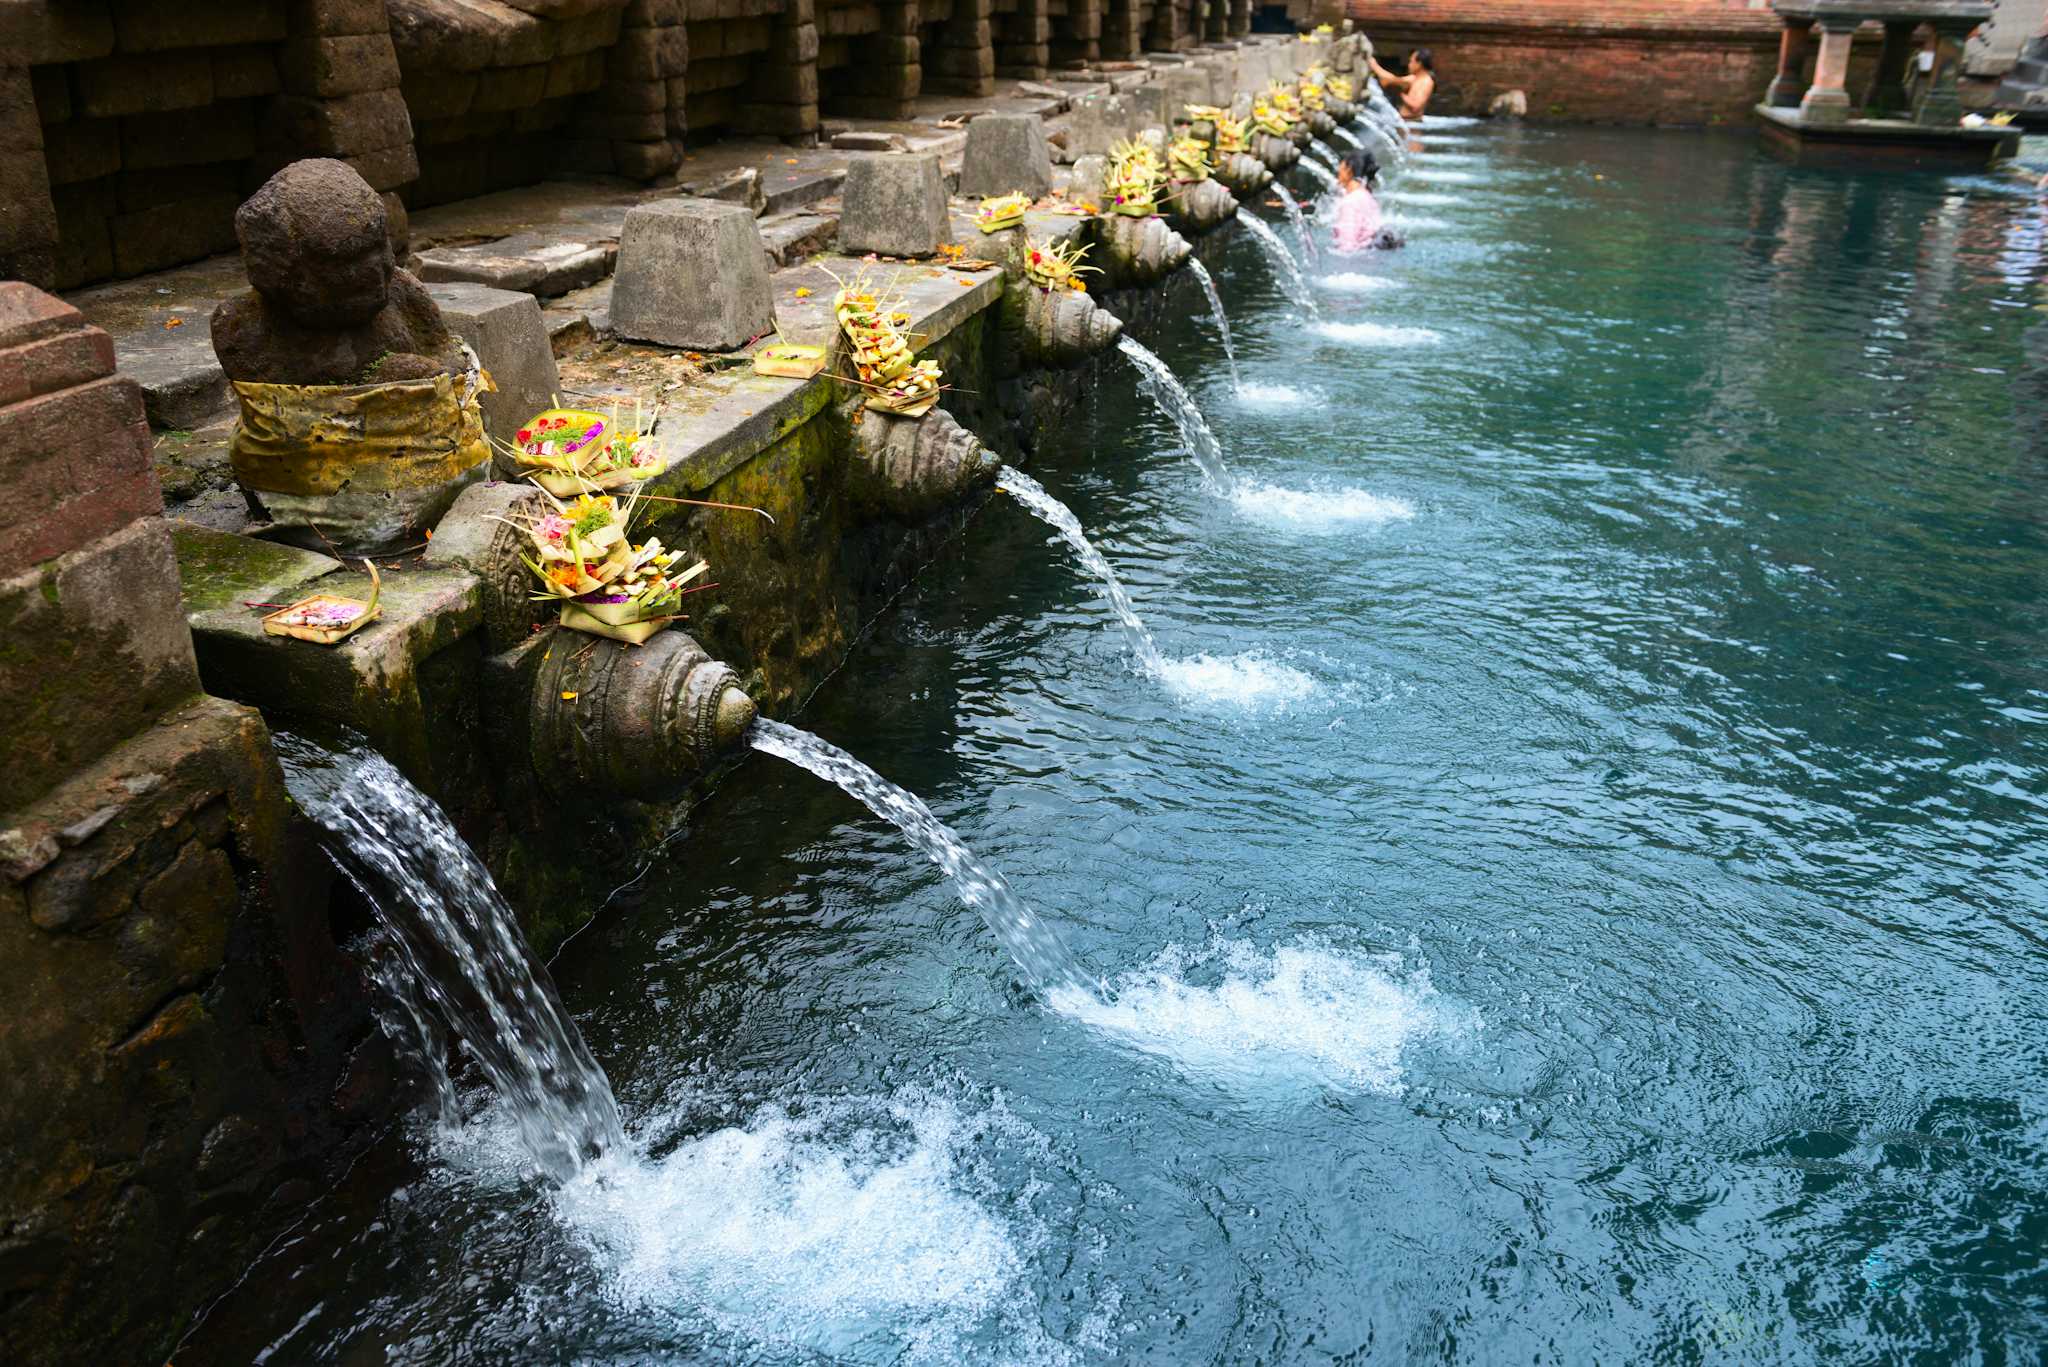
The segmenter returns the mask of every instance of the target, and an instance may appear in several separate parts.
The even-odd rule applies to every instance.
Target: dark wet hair
[[[1434,74],[1434,60],[1432,51],[1428,48],[1418,48],[1411,54],[1412,58],[1420,63],[1426,71]]]
[[[1366,185],[1369,190],[1376,188],[1380,169],[1376,159],[1370,151],[1357,150],[1345,154],[1341,159],[1341,164],[1349,169],[1354,178]]]

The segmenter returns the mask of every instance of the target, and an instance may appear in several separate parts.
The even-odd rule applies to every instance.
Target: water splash
[[[1098,548],[1089,540],[1073,511],[1025,473],[1004,465],[997,476],[997,487],[1010,495],[1059,534],[1086,568],[1094,575],[1124,631],[1133,652],[1147,672],[1156,677],[1164,676],[1166,665],[1151,634],[1139,618],[1118,576]]]
[[[490,876],[442,810],[375,751],[357,748],[335,754],[301,738],[279,735],[276,742],[291,796],[320,825],[329,854],[367,898],[392,936],[398,962],[377,974],[389,983],[402,976],[411,984],[396,1004],[412,1018],[418,1056],[427,1064],[446,1116],[453,1094],[435,1017],[461,1039],[515,1123],[527,1162],[556,1181],[568,1180],[593,1159],[624,1144],[616,1098]]]
[[[1015,894],[1001,874],[979,862],[955,834],[915,795],[893,784],[839,748],[803,730],[762,717],[753,723],[746,736],[753,749],[781,758],[832,783],[898,829],[952,880],[962,900],[979,912],[995,936],[1040,992],[1086,996],[1098,993],[1099,987],[1051,926],[1043,921]]]
[[[1298,164],[1310,173],[1326,191],[1333,192],[1338,188],[1338,182],[1332,171],[1320,163],[1305,158]]]
[[[1354,150],[1364,150],[1364,143],[1344,125],[1338,125],[1333,128],[1334,135],[1342,139],[1350,145]]]
[[[1272,185],[1291,221],[1300,249],[1302,262],[1312,262],[1317,259],[1318,253],[1299,203],[1285,185],[1276,179]]]
[[[1319,335],[1334,341],[1360,346],[1392,346],[1411,347],[1433,345],[1441,341],[1441,334],[1428,328],[1367,322],[1327,322],[1318,324],[1315,330]]]
[[[1312,393],[1297,386],[1280,383],[1253,381],[1242,384],[1237,392],[1238,403],[1245,406],[1264,408],[1294,407],[1312,401]]]
[[[1321,277],[1320,282],[1324,288],[1342,292],[1366,292],[1394,288],[1398,283],[1392,278],[1358,272],[1338,272]]]
[[[1069,1364],[1075,1352],[1046,1333],[1025,1290],[1029,1255],[1045,1234],[1040,1214],[1004,1188],[989,1155],[1031,1152],[1046,1141],[998,1100],[985,1106],[924,1088],[908,1087],[886,1096],[795,1095],[763,1104],[742,1122],[700,1130],[704,1114],[733,1104],[716,1088],[645,1124],[649,1147],[659,1155],[606,1162],[553,1197],[552,1206],[571,1236],[590,1249],[612,1296],[627,1305],[701,1321],[725,1342],[719,1360],[813,1360],[951,1364],[987,1360],[980,1346],[992,1337],[1003,1344],[1003,1362]]]
[[[1211,274],[1199,257],[1190,256],[1189,265],[1205,294],[1224,349],[1234,389],[1241,387],[1230,328],[1223,304]]]
[[[1294,530],[1321,531],[1343,526],[1376,525],[1412,519],[1416,512],[1414,505],[1405,499],[1380,495],[1354,487],[1300,490],[1260,482],[1241,485],[1232,497],[1240,510],[1255,519]]]
[[[1139,369],[1143,386],[1161,410],[1175,423],[1182,441],[1213,486],[1226,494],[1233,489],[1235,482],[1223,460],[1220,444],[1206,422],[1194,400],[1163,360],[1125,333],[1118,341],[1119,351]]]
[[[1162,678],[1170,692],[1189,703],[1217,705],[1248,712],[1273,712],[1319,697],[1323,690],[1314,677],[1258,648],[1228,656],[1204,654],[1164,662]]]
[[[1270,225],[1240,206],[1235,218],[1252,235],[1278,269],[1282,284],[1296,306],[1312,317],[1318,314],[1318,307],[1301,267]]]
[[[1194,1074],[1227,1077],[1248,1089],[1290,1079],[1338,1089],[1398,1095],[1405,1091],[1403,1053],[1412,1042],[1464,1028],[1459,1014],[1439,1000],[1425,968],[1407,968],[1398,955],[1350,951],[1313,935],[1268,950],[1238,939],[1215,939],[1196,952],[1171,944],[1146,965],[1117,977],[1110,996],[1054,997],[1054,1008]]]

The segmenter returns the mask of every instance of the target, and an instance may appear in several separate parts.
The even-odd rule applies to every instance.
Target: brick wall
[[[1734,123],[1747,120],[1774,74],[1781,21],[1761,0],[1439,0],[1348,0],[1348,14],[1388,59],[1415,46],[1430,46],[1436,54],[1440,90],[1432,108],[1442,113],[1482,113],[1493,96],[1512,88],[1528,92],[1531,116],[1595,122],[1662,124]]]

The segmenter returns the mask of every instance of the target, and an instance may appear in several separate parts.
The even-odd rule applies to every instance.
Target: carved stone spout
[[[1331,96],[1326,96],[1325,107],[1327,113],[1336,126],[1347,126],[1355,122],[1359,116],[1358,107],[1351,101]]]
[[[1274,174],[1284,173],[1299,161],[1302,150],[1288,139],[1266,134],[1257,134],[1252,141],[1252,149],[1255,156]]]
[[[671,626],[639,647],[557,628],[532,676],[528,738],[533,771],[555,797],[580,796],[596,800],[618,797],[655,801],[677,797],[724,752],[739,746],[756,710],[731,667],[715,660],[689,635]]]
[[[1200,181],[1180,183],[1170,206],[1174,227],[1184,234],[1198,236],[1208,233],[1234,217],[1238,208],[1238,201],[1225,186],[1213,178]]]
[[[918,420],[898,418],[865,410],[855,429],[854,458],[851,473],[857,493],[885,511],[911,520],[922,520],[971,491],[994,481],[1001,463],[974,435],[943,410],[935,408]]]
[[[1234,152],[1221,155],[1213,172],[1213,178],[1220,182],[1235,195],[1241,197],[1255,193],[1273,181],[1273,173],[1257,158],[1245,152]]]
[[[1102,249],[1101,264],[1112,288],[1132,288],[1153,285],[1180,268],[1192,253],[1192,245],[1160,217],[1137,218],[1121,215],[1106,215],[1098,220],[1098,240]]]
[[[1304,116],[1306,125],[1314,137],[1326,140],[1334,135],[1337,122],[1331,113],[1326,110],[1306,110]]]
[[[1123,322],[1083,292],[1043,288],[1020,275],[1009,279],[1004,302],[1004,324],[1014,342],[1021,369],[1068,369],[1114,344],[1123,329]]]

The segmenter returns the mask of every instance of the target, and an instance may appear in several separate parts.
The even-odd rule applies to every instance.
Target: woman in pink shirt
[[[1388,248],[1403,245],[1399,234],[1384,225],[1380,208],[1372,192],[1378,178],[1378,164],[1369,152],[1354,151],[1339,159],[1337,173],[1340,196],[1336,211],[1334,233],[1336,251],[1350,253],[1373,248]]]

